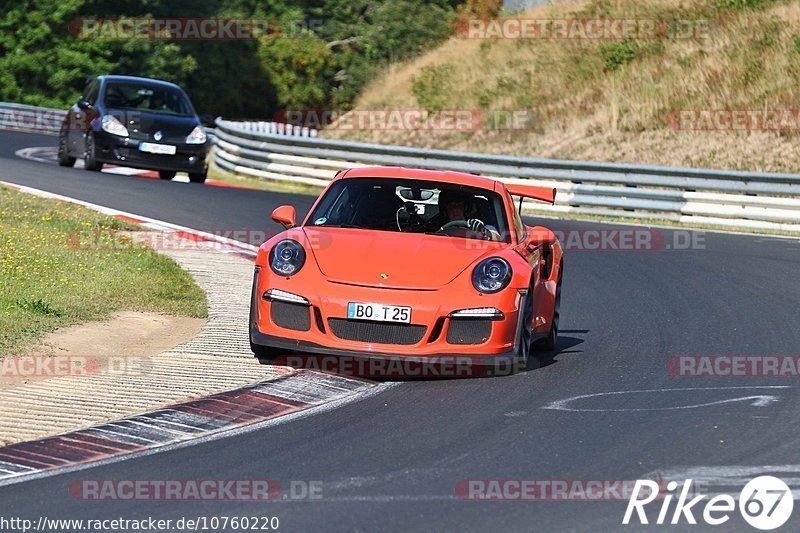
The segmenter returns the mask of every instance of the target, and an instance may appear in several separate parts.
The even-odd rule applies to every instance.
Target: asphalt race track
[[[626,501],[465,501],[456,495],[458,481],[496,479],[577,480],[629,480],[679,472],[698,467],[717,467],[716,483],[721,484],[740,467],[762,467],[764,474],[799,471],[800,385],[796,377],[691,377],[671,375],[666,366],[671,355],[800,355],[800,241],[715,233],[693,234],[698,247],[675,250],[676,233],[657,229],[667,246],[645,251],[566,250],[560,352],[544,359],[543,367],[509,377],[403,382],[373,396],[320,414],[202,444],[0,488],[0,515],[58,518],[173,518],[205,516],[279,516],[281,531],[395,531],[412,529],[431,531],[603,531],[639,528],[621,526]],[[203,230],[251,229],[277,231],[268,214],[278,205],[289,202],[305,213],[312,197],[189,184],[90,172],[23,160],[13,154],[22,147],[55,145],[55,136],[0,132],[0,180],[31,186],[110,207]],[[69,483],[82,479],[209,479],[320,480],[324,488],[322,500],[263,503],[225,502],[79,501],[69,495]],[[558,231],[631,228],[564,221],[542,221]],[[736,512],[728,523],[714,530],[742,530],[749,527]],[[800,530],[797,509],[786,529]],[[609,392],[591,397],[565,402],[572,397]]]

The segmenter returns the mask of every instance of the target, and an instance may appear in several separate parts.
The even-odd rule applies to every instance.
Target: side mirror
[[[541,226],[537,226],[530,229],[528,235],[527,242],[527,248],[532,249],[545,244],[554,242],[557,240],[557,236],[549,229]]]
[[[289,229],[296,226],[295,213],[295,208],[290,205],[284,205],[277,208],[273,211],[271,216],[272,220],[282,225],[284,228]]]
[[[82,98],[77,101],[77,105],[79,108],[84,110],[89,109],[92,107],[90,103],[84,99]]]

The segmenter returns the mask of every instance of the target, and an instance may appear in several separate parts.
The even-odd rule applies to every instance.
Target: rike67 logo
[[[655,524],[698,524],[695,513],[700,514],[704,522],[709,525],[720,525],[728,522],[737,508],[737,501],[730,494],[718,494],[703,502],[708,497],[704,493],[690,498],[692,491],[692,480],[687,478],[681,486],[676,480],[666,484],[666,492],[663,491],[663,485],[651,480],[637,480],[630,498],[622,523],[628,525],[634,517],[634,512],[639,524],[650,524],[645,507],[657,500],[661,500],[661,504]],[[791,516],[794,504],[792,492],[786,483],[774,476],[760,476],[748,482],[741,491],[738,500],[738,511],[747,523],[760,530],[773,530],[785,524]],[[672,510],[672,503],[677,495],[677,500]]]

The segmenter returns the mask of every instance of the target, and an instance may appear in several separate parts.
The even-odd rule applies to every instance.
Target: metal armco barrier
[[[523,208],[556,213],[574,213],[637,218],[655,218],[695,224],[800,232],[800,175],[733,171],[542,159],[390,146],[280,134],[256,129],[246,123],[216,119],[214,165],[225,171],[258,178],[320,186],[325,186],[338,170],[359,166],[382,165],[460,171],[492,177],[506,182],[518,180],[559,189],[555,206],[526,201]]]
[[[800,174],[750,172],[529,158],[372,144],[317,138],[317,130],[272,122],[258,121],[233,121],[217,118],[215,128],[206,128],[213,143],[214,166],[224,171],[257,178],[318,186],[325,186],[338,170],[360,166],[383,165],[460,171],[487,176],[507,182],[518,180],[559,189],[555,206],[526,201],[523,208],[540,212],[589,214],[643,219],[656,218],[691,224],[703,224],[780,231],[800,232]],[[0,129],[58,133],[66,111],[18,104],[0,102]]]
[[[0,129],[8,129],[24,131],[33,131],[45,133],[58,133],[66,114],[66,110],[52,109],[19,104],[0,102]]]

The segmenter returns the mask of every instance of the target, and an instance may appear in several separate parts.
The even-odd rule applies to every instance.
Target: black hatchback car
[[[63,166],[73,166],[77,158],[83,158],[86,170],[99,171],[104,163],[159,171],[161,179],[172,179],[177,172],[187,172],[191,182],[203,183],[206,179],[209,142],[200,120],[185,92],[175,84],[152,79],[109,75],[90,79],[81,96],[68,112],[59,134],[58,163]]]

